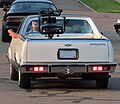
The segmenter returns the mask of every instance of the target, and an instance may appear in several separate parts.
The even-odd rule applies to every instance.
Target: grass
[[[102,12],[115,13],[120,13],[120,3],[115,1],[116,0],[81,0],[81,1],[93,9],[98,12]]]

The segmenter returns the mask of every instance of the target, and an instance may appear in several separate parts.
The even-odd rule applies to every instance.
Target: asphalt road
[[[51,104],[119,104],[120,102],[120,68],[118,65],[115,72],[111,74],[113,77],[109,80],[109,84],[108,89],[97,89],[94,81],[90,81],[76,80],[69,81],[61,80],[63,81],[54,80],[36,81],[32,83],[32,88],[30,89],[20,89],[17,84],[17,82],[15,82],[9,79],[9,65],[7,60],[6,57],[7,50],[9,46],[9,43],[3,43],[0,41],[0,92],[0,104]],[[101,31],[103,32],[106,37],[110,38],[113,44],[114,51],[115,53],[115,58],[119,64],[120,62],[120,38],[115,32],[113,25],[116,22],[118,17],[120,17],[120,14],[102,13],[97,13],[93,12],[87,8],[80,4],[75,0],[54,0],[56,5],[60,8],[64,9],[64,13],[73,14],[71,13],[77,14],[88,15],[93,18],[100,30]],[[2,9],[0,9],[1,14],[0,15],[0,25],[1,23],[2,16],[3,14]],[[1,29],[1,24],[0,27],[0,33],[2,32]],[[1,39],[1,34],[0,37]]]

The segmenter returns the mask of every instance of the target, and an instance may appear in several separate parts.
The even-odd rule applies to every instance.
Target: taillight
[[[6,21],[7,23],[14,22],[21,22],[21,20],[17,18],[7,18]]]
[[[35,66],[33,67],[26,67],[26,71],[35,72],[45,72],[46,70],[44,66]]]
[[[33,70],[36,72],[44,72],[45,70],[46,69],[42,66],[38,67],[34,67]]]
[[[94,72],[99,72],[106,71],[110,71],[111,67],[112,66],[91,66],[91,68],[90,69]]]
[[[103,71],[104,69],[104,67],[102,66],[93,66],[92,69],[92,71]]]

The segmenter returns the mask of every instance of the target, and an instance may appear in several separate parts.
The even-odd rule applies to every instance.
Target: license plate
[[[78,49],[59,49],[58,54],[58,59],[78,59]]]

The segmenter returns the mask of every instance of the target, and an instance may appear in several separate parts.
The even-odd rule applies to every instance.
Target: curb
[[[82,4],[89,9],[94,12],[98,12],[96,11],[84,3],[80,0],[77,0],[78,2]]]

